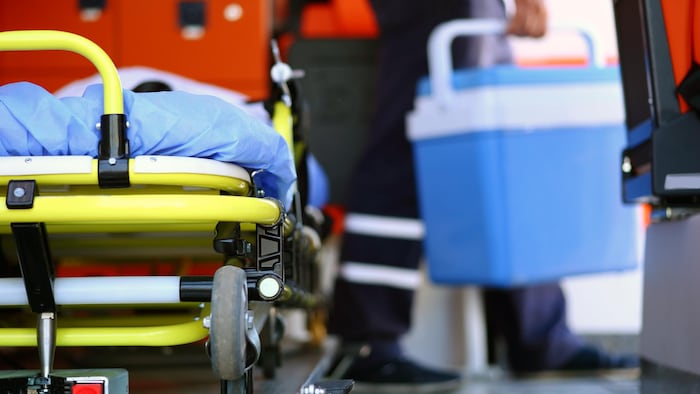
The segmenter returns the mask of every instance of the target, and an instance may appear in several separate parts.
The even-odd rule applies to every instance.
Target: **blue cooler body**
[[[425,248],[428,273],[433,282],[443,284],[471,284],[504,287],[556,280],[570,275],[632,269],[641,262],[643,245],[642,213],[639,206],[623,204],[621,192],[621,153],[626,141],[622,93],[618,69],[614,67],[519,68],[514,65],[457,71],[451,75],[450,100],[437,100],[428,78],[419,84],[415,108],[407,120],[408,135],[413,144],[421,214],[425,225]]]

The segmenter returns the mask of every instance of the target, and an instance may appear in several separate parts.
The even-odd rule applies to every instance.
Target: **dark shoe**
[[[615,355],[604,352],[592,346],[585,346],[574,354],[572,358],[556,369],[564,371],[586,371],[601,370],[630,369],[639,368],[640,363],[638,356],[626,355]]]
[[[580,349],[568,360],[561,365],[549,368],[533,370],[529,369],[512,370],[512,374],[517,378],[540,378],[570,376],[593,375],[638,375],[640,362],[638,357],[630,355],[616,355],[605,352],[593,346],[585,346]]]
[[[459,374],[452,372],[433,369],[422,366],[404,358],[397,358],[373,365],[364,365],[361,358],[357,358],[342,378],[355,380],[355,384],[353,392],[378,393],[438,393],[454,391],[460,387],[461,379]]]

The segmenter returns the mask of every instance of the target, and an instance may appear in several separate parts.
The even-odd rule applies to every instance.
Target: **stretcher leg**
[[[37,322],[37,344],[40,363],[39,378],[43,378],[48,380],[53,368],[53,362],[56,344],[56,305],[53,290],[53,281],[55,277],[55,272],[50,256],[45,226],[41,223],[16,223],[11,226],[16,242],[19,261],[28,298],[32,311],[38,315]]]
[[[52,370],[56,344],[56,324],[55,313],[45,312],[40,314],[38,319],[37,338],[38,350],[40,362],[40,370],[39,372],[41,377],[48,378]]]

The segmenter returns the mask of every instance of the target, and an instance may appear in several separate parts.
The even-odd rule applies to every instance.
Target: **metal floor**
[[[459,394],[558,394],[562,393],[569,394],[635,394],[640,393],[640,381],[636,373],[626,374],[615,377],[589,376],[567,377],[555,377],[536,379],[530,379],[512,380],[507,378],[495,379],[467,379],[460,390],[454,393]]]
[[[57,348],[55,369],[110,368],[126,368],[129,372],[130,394],[220,394],[220,386],[213,375],[201,344],[167,348],[101,348],[81,349]],[[652,373],[648,374],[646,365],[641,372],[633,371],[608,375],[547,375],[526,379],[513,379],[497,370],[486,373],[467,376],[461,388],[452,394],[615,394],[700,393],[700,384],[697,377],[688,378],[678,377],[660,379]],[[310,376],[325,372],[330,360],[328,347],[322,348],[305,345],[293,345],[285,348],[282,364],[274,379],[265,379],[260,371],[255,372],[255,393],[266,394],[296,394],[305,383],[309,383]],[[0,369],[35,369],[37,356],[34,349],[0,349]],[[352,394],[361,392],[353,389]]]
[[[56,348],[54,370],[72,370],[112,368],[122,368],[128,370],[129,394],[220,394],[220,384],[212,372],[210,362],[206,355],[203,343],[182,346],[158,348],[128,347],[93,348]],[[324,373],[325,369],[320,368],[329,357],[328,349],[306,345],[287,345],[283,355],[284,359],[274,378],[264,378],[261,371],[255,370],[255,393],[278,394],[292,394],[298,392],[300,387]],[[4,349],[0,348],[0,371],[17,370],[38,370],[38,356],[35,348]]]

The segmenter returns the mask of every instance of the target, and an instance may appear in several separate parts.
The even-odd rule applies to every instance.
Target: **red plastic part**
[[[332,0],[325,3],[307,5],[303,9],[300,28],[302,37],[309,38],[375,38],[378,34],[378,26],[372,9],[368,0]]]
[[[72,388],[71,394],[103,394],[103,385],[99,383],[76,383]]]
[[[106,52],[117,67],[134,66],[145,66],[171,72],[200,81],[239,91],[253,99],[267,98],[269,89],[270,21],[272,13],[269,0],[200,0],[205,6],[205,24],[199,33],[185,34],[188,30],[179,25],[179,7],[181,0],[144,1],[140,0],[107,1],[104,10],[87,19],[76,1],[34,0],[29,1],[0,1],[0,31],[32,29],[52,29],[73,32],[94,41]],[[26,80],[39,84],[51,92],[77,79],[96,74],[96,68],[86,59],[76,54],[63,51],[0,51],[0,84]]]

